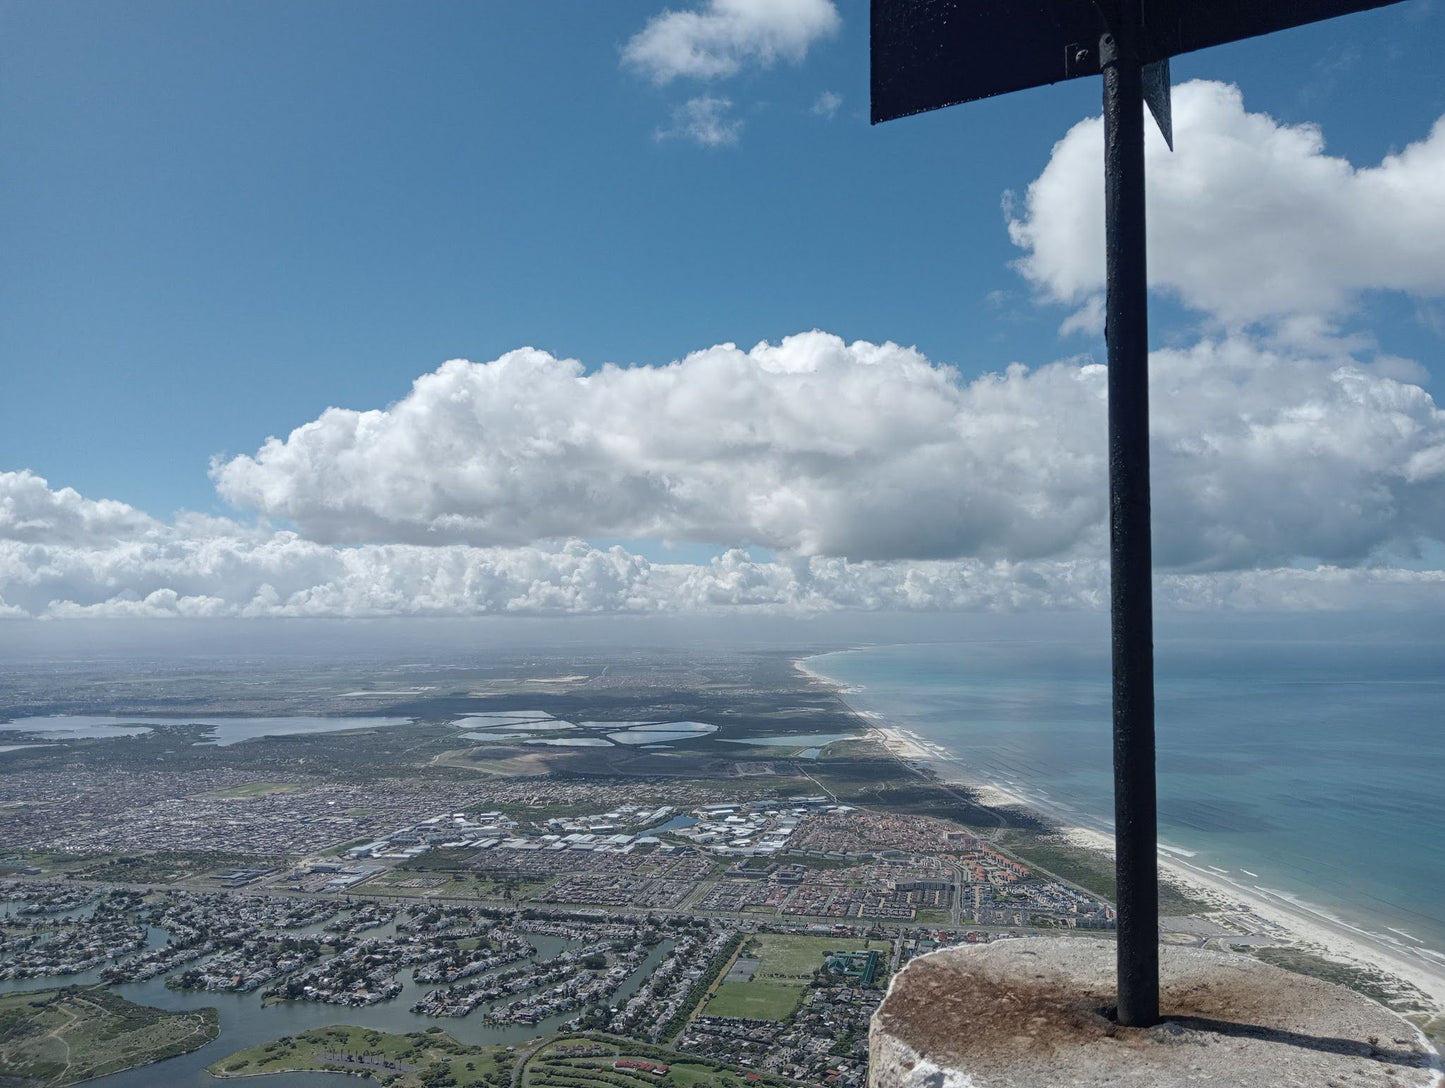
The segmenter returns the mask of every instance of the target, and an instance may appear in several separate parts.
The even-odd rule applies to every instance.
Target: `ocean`
[[[1201,639],[1158,640],[1156,690],[1160,842],[1180,857],[1248,886],[1295,901],[1445,965],[1445,681],[1441,643]],[[962,779],[1000,784],[1061,821],[1112,832],[1109,659],[1107,640],[1031,640],[886,646],[822,655],[807,662],[810,669],[847,687],[849,704],[947,749]]]

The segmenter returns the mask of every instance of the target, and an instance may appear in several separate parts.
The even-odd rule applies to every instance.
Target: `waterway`
[[[402,717],[319,717],[315,716],[162,718],[153,716],[56,715],[23,717],[0,723],[0,734],[36,734],[65,739],[107,738],[144,735],[158,726],[200,725],[208,728],[209,734],[202,743],[226,746],[257,737],[333,732],[357,729],[397,726],[411,723],[415,719]]]
[[[134,1002],[175,1011],[214,1007],[218,1010],[221,1032],[216,1040],[192,1053],[91,1081],[98,1088],[216,1088],[221,1083],[205,1071],[207,1066],[236,1051],[286,1035],[320,1027],[347,1024],[400,1033],[415,1032],[438,1026],[463,1043],[478,1045],[516,1045],[560,1029],[578,1010],[561,1013],[532,1025],[492,1025],[482,1022],[489,1005],[481,1006],[466,1017],[430,1017],[410,1012],[410,1006],[438,983],[416,983],[409,967],[397,975],[404,989],[395,999],[370,1006],[346,1007],[303,1001],[263,1002],[259,991],[243,994],[171,990],[165,986],[165,976],[111,987],[112,991]],[[315,1088],[322,1084],[342,1084],[344,1074],[279,1073],[245,1081],[261,1088]],[[659,942],[612,998],[619,1005],[629,999],[670,951],[674,941]],[[98,969],[81,974],[0,982],[0,993],[99,982]],[[535,960],[549,959],[584,942],[547,935],[525,934],[536,950]],[[362,932],[359,936],[384,938],[395,934],[395,922]],[[151,927],[149,944],[164,943],[167,937],[163,929]],[[175,974],[197,965],[195,961],[178,967]],[[324,925],[294,932],[319,933]]]
[[[816,758],[821,749],[832,743],[843,740],[860,738],[861,734],[853,733],[804,733],[796,734],[757,737],[751,736],[744,738],[722,738],[722,742],[760,746],[772,746],[792,748],[801,746],[803,750],[796,753],[803,758]]]

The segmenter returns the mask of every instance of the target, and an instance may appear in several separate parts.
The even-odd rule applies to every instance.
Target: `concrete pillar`
[[[1082,937],[1008,940],[944,950],[914,959],[896,976],[870,1027],[870,1088],[1061,1088],[1186,1086],[1192,1088],[1278,1088],[1295,1085],[1323,1088],[1417,1088],[1445,1084],[1438,1055],[1420,1031],[1399,1015],[1350,990],[1272,967],[1248,956],[1172,946],[1161,947],[1161,1024],[1141,1029],[1121,1027],[1112,1020],[1115,961],[1113,941]]]

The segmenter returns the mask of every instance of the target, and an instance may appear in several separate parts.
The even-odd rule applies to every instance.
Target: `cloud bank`
[[[25,541],[0,536],[0,619],[111,617],[375,617],[598,614],[818,613],[839,610],[1016,612],[1107,607],[1107,566],[1104,560],[861,562],[815,557],[760,561],[735,548],[701,564],[658,564],[618,547],[602,549],[574,540],[557,545],[492,548],[382,544],[335,547],[222,519],[189,517],[165,524],[119,503],[95,503],[23,472],[0,474],[0,508],[17,495],[50,502],[50,513],[30,516]],[[1445,572],[1321,567],[1159,577],[1158,600],[1162,608],[1288,610],[1438,607],[1445,602]],[[110,531],[76,535],[69,511],[78,504],[90,511],[109,510]]]
[[[333,409],[251,454],[215,460],[211,473],[220,496],[256,521],[184,514],[166,522],[114,500],[87,497],[28,472],[0,472],[0,618],[95,616],[455,616],[529,614],[1103,609],[1107,605],[1105,369],[1085,358],[1009,368],[971,380],[903,345],[844,340],[817,330],[747,349],[720,343],[665,366],[599,368],[525,347],[488,362],[449,361],[384,410]],[[1211,336],[1151,355],[1156,593],[1161,609],[1438,609],[1445,604],[1445,571],[1405,569],[1445,544],[1445,415],[1418,381],[1422,368],[1329,332],[1360,291],[1392,288],[1428,298],[1445,295],[1445,120],[1420,142],[1368,169],[1326,155],[1318,132],[1245,112],[1237,89],[1199,82],[1176,89],[1177,154],[1151,146],[1151,268],[1155,283],[1210,317]],[[1097,119],[1067,133],[1010,225],[1024,272],[1044,298],[1078,306],[1069,328],[1096,329],[1103,267]],[[716,1],[697,11],[661,15],[633,42],[659,81],[799,56],[837,15],[830,3]],[[704,542],[718,551],[708,563],[658,563],[598,538]]]
[[[780,60],[801,63],[814,41],[837,33],[842,21],[832,0],[710,0],[696,10],[666,11],[652,18],[623,48],[623,63],[661,85],[679,78],[709,80],[733,76],[747,66],[771,67]]]
[[[1238,87],[1196,80],[1173,89],[1176,150],[1171,154],[1151,124],[1146,148],[1150,282],[1229,326],[1335,314],[1347,308],[1360,291],[1391,288],[1428,298],[1445,293],[1445,117],[1435,124],[1429,136],[1375,166],[1359,167],[1326,153],[1322,133],[1314,125],[1284,126],[1266,114],[1246,112]],[[1056,145],[1045,171],[1029,186],[1020,213],[1010,223],[1011,237],[1027,253],[1017,265],[1048,300],[1082,304],[1104,289],[1102,120],[1094,117],[1076,124]]]
[[[213,480],[228,502],[295,525],[306,538],[329,543],[392,542],[508,546],[566,537],[683,540],[858,560],[1087,558],[1102,555],[1106,507],[1105,368],[1088,362],[1060,362],[1031,370],[1020,365],[968,382],[909,347],[856,342],[814,331],[746,351],[724,343],[663,367],[605,367],[588,375],[580,363],[524,348],[482,365],[456,360],[417,380],[408,396],[383,411],[332,410],[250,455],[215,464]],[[1167,568],[1230,569],[1312,560],[1351,565],[1384,550],[1410,555],[1419,541],[1445,538],[1445,417],[1424,389],[1383,375],[1346,354],[1288,354],[1236,336],[1158,352],[1151,357],[1157,561]]]

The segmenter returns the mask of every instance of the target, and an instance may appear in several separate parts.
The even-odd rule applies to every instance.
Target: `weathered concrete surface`
[[[1165,1022],[1150,1029],[1121,1028],[1105,1015],[1114,993],[1114,945],[1102,940],[1059,938],[1005,941],[946,950],[917,958],[896,976],[869,1032],[871,1088],[1057,1088],[1100,1085],[1268,1088],[1297,1085],[1317,1088],[1398,1088],[1442,1084],[1437,1056],[1414,1027],[1386,1008],[1344,988],[1290,973],[1241,955],[1167,946],[1161,948],[1161,1004]]]

